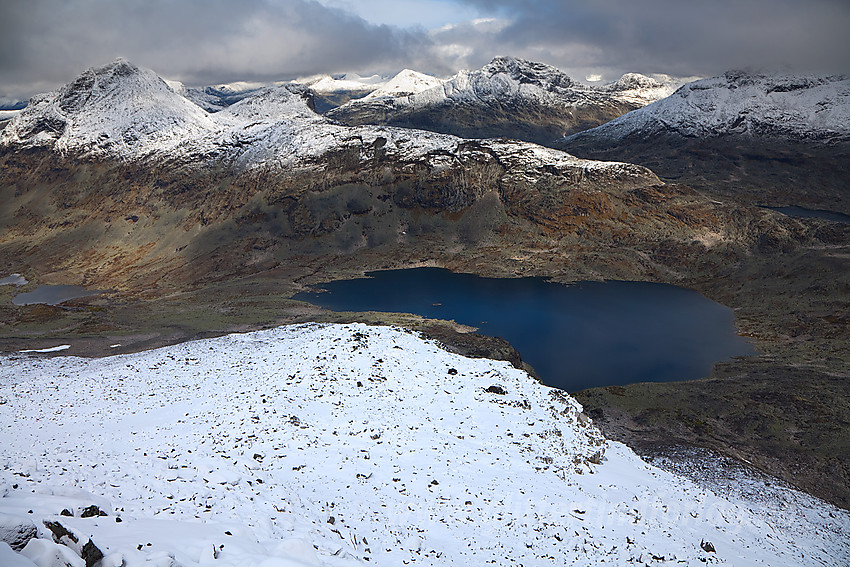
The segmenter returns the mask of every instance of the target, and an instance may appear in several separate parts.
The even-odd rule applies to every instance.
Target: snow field
[[[481,565],[595,565],[646,562],[658,564],[829,565],[845,550],[850,521],[846,514],[816,503],[807,511],[771,509],[772,504],[722,498],[686,480],[646,465],[623,445],[605,442],[572,398],[540,384],[505,363],[459,357],[405,330],[359,325],[305,325],[193,342],[141,353],[99,359],[10,357],[0,365],[2,494],[0,512],[33,520],[45,541],[51,538],[41,522],[67,508],[75,517],[55,517],[83,543],[89,537],[114,565],[251,565]],[[108,516],[81,518],[81,510],[95,503]],[[716,552],[703,551],[700,540],[711,541]]]
[[[686,137],[715,137],[734,133],[750,136],[774,136],[829,141],[846,139],[850,134],[850,78],[838,76],[806,76],[777,74],[769,75],[729,72],[722,76],[687,83],[670,96],[624,115],[592,130],[576,134],[568,138],[581,139],[586,136],[616,139],[639,135],[646,136],[666,132],[674,132]]]

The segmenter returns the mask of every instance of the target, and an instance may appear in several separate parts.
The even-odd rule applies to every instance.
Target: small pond
[[[20,306],[34,304],[40,304],[57,305],[61,303],[73,299],[102,293],[98,290],[88,290],[81,286],[65,285],[43,285],[30,292],[17,294],[12,300],[12,303]]]
[[[14,273],[10,275],[2,278],[0,278],[0,285],[14,285],[19,287],[28,283],[28,282],[22,275],[17,273]]]
[[[417,268],[367,273],[367,278],[331,282],[320,286],[325,292],[302,292],[293,297],[336,311],[377,311],[414,313],[425,317],[452,320],[478,328],[481,333],[505,338],[519,350],[524,360],[532,365],[545,383],[571,392],[595,386],[619,385],[645,381],[667,381],[693,379],[708,376],[715,362],[755,352],[751,344],[735,333],[733,311],[693,291],[669,285],[638,282],[585,282],[570,286],[551,283],[539,278],[500,279],[484,278],[437,268]]]

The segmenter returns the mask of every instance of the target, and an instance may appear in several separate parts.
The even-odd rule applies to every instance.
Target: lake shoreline
[[[754,255],[720,269],[720,263],[682,263],[685,276],[656,279],[693,289],[735,310],[738,333],[753,338],[761,355],[718,365],[705,380],[669,383],[671,388],[690,400],[684,411],[676,412],[673,404],[644,394],[642,404],[623,405],[621,396],[597,396],[595,406],[577,394],[588,410],[618,408],[662,440],[704,447],[706,443],[702,424],[716,418],[715,395],[701,396],[706,380],[716,380],[714,388],[735,403],[746,403],[755,384],[761,388],[763,413],[710,441],[739,460],[759,463],[760,469],[815,494],[826,478],[835,480],[833,496],[819,492],[824,498],[846,509],[850,491],[850,429],[840,430],[841,424],[850,424],[850,391],[839,389],[834,382],[850,384],[850,322],[846,319],[850,274],[846,267],[850,252],[846,231],[839,232],[834,245],[799,246],[787,251]],[[83,298],[55,307],[37,305],[17,307],[10,304],[14,286],[0,286],[0,351],[14,355],[20,349],[73,345],[59,355],[98,356],[140,351],[194,339],[310,321],[327,322],[361,321],[374,324],[392,324],[423,331],[433,323],[417,318],[383,314],[334,314],[289,299],[292,295],[322,281],[355,277],[369,270],[429,265],[488,276],[509,276],[512,262],[497,265],[456,258],[451,263],[414,259],[412,251],[391,261],[384,255],[324,258],[238,278],[226,277],[181,289],[170,287],[147,290],[144,294],[113,291],[102,296]],[[454,323],[436,323],[444,336],[434,336],[445,344],[460,343],[460,348],[487,356],[515,357],[507,347],[476,347],[477,337]],[[789,431],[776,430],[784,448],[779,454],[794,456],[794,462],[783,462],[773,456],[774,447],[754,433],[754,427],[772,428],[776,415],[788,416]],[[828,393],[830,404],[810,403],[795,378],[813,382],[814,390]],[[666,406],[664,423],[646,422],[646,409]],[[626,428],[622,441],[639,446],[642,437]],[[38,281],[38,274],[26,274],[34,286],[52,281]],[[541,275],[537,267],[515,275]],[[823,427],[824,422],[840,427],[836,433]],[[570,279],[562,274],[553,279],[565,284]],[[785,380],[763,379],[783,375]],[[800,446],[799,431],[807,443]]]

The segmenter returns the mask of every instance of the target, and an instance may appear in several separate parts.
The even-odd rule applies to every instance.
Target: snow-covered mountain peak
[[[72,82],[55,91],[34,97],[26,109],[9,123],[0,135],[0,147],[14,144],[26,147],[51,146],[60,151],[78,150],[88,154],[99,155],[120,152],[122,148],[133,148],[135,152],[143,154],[171,147],[187,137],[215,127],[206,112],[176,92],[153,71],[137,67],[125,59],[117,59],[105,66],[86,70]]]
[[[503,74],[520,83],[529,83],[564,88],[584,88],[581,84],[574,81],[567,75],[555,67],[542,63],[534,62],[518,58],[501,56],[495,58],[480,70],[486,76],[491,76]]]
[[[575,102],[587,93],[594,93],[592,89],[574,81],[564,73],[552,66],[512,57],[497,57],[480,69],[475,71],[461,70],[453,77],[439,85],[406,98],[400,97],[396,102],[415,106],[432,105],[446,101],[452,104],[506,103],[511,104],[520,101],[547,104],[567,105]]]
[[[613,83],[602,87],[601,90],[610,93],[618,99],[641,106],[646,105],[669,96],[689,79],[677,79],[664,75],[648,76],[638,73],[626,73]]]
[[[262,89],[271,86],[263,83],[251,82],[237,82],[198,87],[185,88],[182,84],[167,80],[174,90],[208,112],[217,112]]]
[[[306,83],[313,91],[321,94],[341,92],[370,92],[381,86],[377,84],[361,82],[362,81],[343,78],[341,79],[336,79],[330,76],[324,76],[311,82]]]
[[[375,98],[409,96],[443,84],[444,81],[436,77],[408,69],[404,69],[379,88],[362,98],[362,100],[370,100]]]
[[[305,85],[290,84],[281,86],[265,88],[244,98],[221,111],[221,116],[230,115],[247,120],[273,121],[297,118],[315,118],[316,114],[312,107],[312,92]]]
[[[78,112],[89,102],[95,104],[102,100],[116,101],[123,98],[154,98],[165,89],[173,92],[170,86],[154,72],[146,69],[141,69],[125,59],[119,58],[104,66],[86,70],[72,82],[60,88],[55,101],[61,111],[68,116]]]
[[[711,90],[720,91],[724,89],[731,91],[742,89],[753,89],[752,94],[762,93],[763,96],[769,96],[774,93],[806,92],[806,94],[832,94],[816,90],[821,87],[828,87],[839,95],[839,91],[843,91],[849,79],[845,76],[836,75],[799,74],[784,72],[754,72],[742,70],[730,70],[720,76],[693,82],[684,86],[682,96],[687,96],[686,92],[704,91]]]
[[[614,91],[622,91],[638,89],[646,89],[662,87],[662,83],[655,79],[639,73],[625,73],[618,80],[607,87],[607,90]]]
[[[362,84],[377,85],[381,85],[386,82],[386,78],[378,74],[374,74],[367,76],[362,76],[356,73],[346,73],[342,75],[334,78],[341,80],[354,82]]]
[[[575,135],[566,141],[595,138],[616,139],[632,136],[646,137],[666,133],[672,133],[688,137],[714,137],[733,134],[754,137],[778,137],[794,139],[812,139],[828,141],[850,137],[850,78],[839,76],[798,75],[784,73],[752,73],[744,71],[730,71],[721,76],[695,81],[684,85],[669,97],[629,113],[593,130]]]

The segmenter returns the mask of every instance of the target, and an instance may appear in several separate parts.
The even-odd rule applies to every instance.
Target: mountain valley
[[[324,99],[307,84],[244,85],[226,90],[185,89],[123,59],[88,71],[61,89],[34,98],[0,130],[0,275],[21,274],[27,283],[0,286],[0,353],[70,344],[68,354],[97,357],[132,353],[203,338],[306,322],[390,324],[418,331],[463,355],[504,360],[523,369],[521,354],[499,338],[485,337],[452,321],[432,321],[404,314],[328,312],[290,298],[309,286],[374,270],[432,266],[493,277],[541,276],[560,283],[605,279],[663,282],[691,288],[734,309],[739,333],[752,338],[759,355],[720,363],[706,380],[617,386],[572,393],[605,435],[656,459],[673,453],[669,447],[701,447],[748,464],[842,508],[850,508],[850,284],[850,225],[817,218],[795,218],[763,207],[792,205],[848,213],[848,79],[729,74],[680,87],[632,74],[607,87],[584,87],[551,66],[499,57],[479,71],[465,72],[439,84],[408,74],[423,90],[406,91],[402,80],[382,93],[375,87],[349,101]],[[58,305],[12,305],[12,296],[44,284],[73,284],[107,292]],[[375,329],[374,341],[390,340]]]

